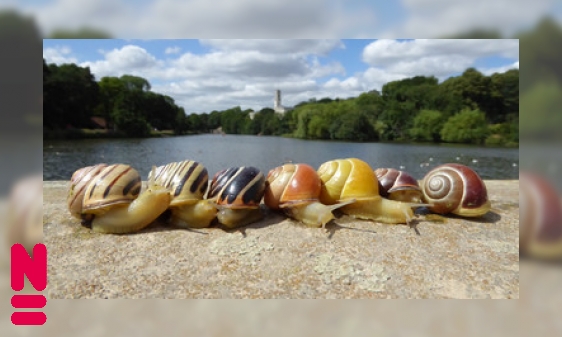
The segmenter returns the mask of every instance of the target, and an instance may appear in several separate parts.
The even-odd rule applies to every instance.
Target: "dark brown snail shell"
[[[422,184],[422,189],[424,202],[431,205],[427,207],[433,212],[440,214],[454,214],[467,217],[476,217],[484,215],[490,210],[491,206],[487,191],[486,185],[477,173],[467,166],[459,164],[450,163],[441,165],[429,171],[424,178]]]
[[[227,227],[232,228],[243,226],[261,219],[263,216],[259,208],[260,203],[264,195],[266,178],[260,170],[251,166],[243,166],[241,167],[233,167],[219,171],[213,178],[210,186],[208,198],[215,201],[219,210],[217,217],[220,223]]]
[[[536,174],[520,172],[520,179],[520,252],[525,255],[535,258],[549,260],[555,259],[562,260],[562,205],[559,197],[552,184],[544,178]]]
[[[421,203],[422,195],[421,189],[416,179],[406,172],[394,169],[395,168],[379,168],[374,170],[379,182],[379,192],[381,196],[393,200]]]

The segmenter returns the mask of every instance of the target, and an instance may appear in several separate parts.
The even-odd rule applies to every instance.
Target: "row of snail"
[[[153,167],[148,175],[147,186],[143,189],[141,176],[133,167],[123,164],[99,164],[78,169],[72,175],[67,200],[70,213],[95,232],[108,233],[128,233],[140,230],[165,214],[171,225],[186,228],[204,228],[210,226],[215,218],[226,228],[236,228],[261,220],[265,216],[260,206],[262,200],[268,208],[278,211],[311,227],[323,227],[334,218],[333,211],[337,208],[343,213],[359,219],[366,219],[391,224],[410,224],[414,217],[414,208],[425,207],[438,214],[453,214],[470,217],[481,216],[489,211],[490,206],[485,185],[479,176],[469,167],[457,164],[445,164],[431,170],[424,178],[420,187],[417,181],[405,172],[392,169],[372,169],[365,161],[355,158],[326,161],[316,170],[309,165],[288,163],[270,170],[266,176],[253,166],[233,167],[217,172],[210,182],[207,170],[202,164],[192,160],[171,163],[158,167]]]

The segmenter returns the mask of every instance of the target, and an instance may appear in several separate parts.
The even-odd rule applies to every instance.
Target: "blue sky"
[[[283,105],[291,106],[311,98],[347,98],[374,89],[380,90],[387,82],[420,75],[437,77],[441,81],[451,76],[457,76],[469,67],[474,67],[487,75],[518,67],[519,44],[517,40],[401,40],[383,39],[267,40],[229,39],[223,40],[166,39],[162,40],[43,40],[43,55],[47,62],[56,64],[73,63],[90,68],[98,81],[105,76],[118,76],[129,74],[144,77],[151,83],[153,91],[169,95],[189,113],[228,109],[235,106],[257,110],[272,106],[274,90],[281,89],[283,94]]]

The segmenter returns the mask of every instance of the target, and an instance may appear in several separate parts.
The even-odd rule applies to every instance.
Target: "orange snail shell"
[[[431,211],[440,214],[446,214],[450,213],[462,216],[471,217],[477,217],[485,214],[491,209],[491,204],[488,198],[487,189],[485,184],[478,174],[470,168],[464,165],[451,163],[438,166],[427,173],[422,182],[422,189],[424,201],[431,206],[427,206]]]
[[[286,214],[292,218],[300,221],[310,227],[325,227],[328,222],[334,219],[333,210],[355,201],[349,200],[345,202],[329,206],[322,204],[319,199],[321,193],[322,183],[320,178],[315,169],[306,164],[287,164],[273,169],[268,174],[264,202],[269,208],[276,210],[282,209]]]
[[[267,179],[268,183],[264,197],[264,202],[269,208],[277,210],[291,205],[307,203],[318,201],[321,190],[321,181],[315,169],[306,164],[286,164],[271,170],[268,174]]]
[[[379,182],[379,192],[382,197],[388,198],[394,200],[421,203],[422,194],[421,189],[416,179],[409,174],[403,171],[397,170],[393,168],[379,168],[374,170]]]
[[[562,261],[562,206],[560,198],[551,183],[541,176],[535,174],[520,172],[520,252],[531,257],[548,260],[557,259]]]

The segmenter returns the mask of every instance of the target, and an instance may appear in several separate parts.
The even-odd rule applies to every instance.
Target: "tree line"
[[[98,82],[88,67],[81,67],[75,64],[48,64],[43,59],[44,125],[45,130],[68,129],[85,129],[95,127],[91,117],[102,117],[109,129],[127,136],[141,137],[148,136],[154,130],[173,130],[174,134],[206,133],[219,128],[226,134],[279,135],[307,139],[324,139],[358,141],[401,141],[446,142],[503,145],[518,144],[519,78],[519,69],[486,76],[471,67],[458,76],[449,78],[441,83],[434,76],[417,76],[387,83],[383,86],[381,91],[374,90],[346,99],[334,98],[312,99],[302,102],[283,114],[277,114],[270,107],[256,111],[234,107],[219,111],[186,114],[183,108],[178,106],[171,97],[151,91],[151,86],[148,80],[138,76],[102,77]]]
[[[450,78],[439,84],[436,77],[417,76],[384,84],[381,91],[374,90],[346,99],[334,98],[311,99],[297,104],[293,109],[279,115],[269,107],[256,112],[235,107],[226,110],[200,114],[190,114],[185,120],[184,130],[205,132],[221,127],[223,132],[230,134],[241,134],[280,135],[305,139],[364,141],[407,141],[464,143],[513,146],[519,143],[519,70],[515,69],[486,76],[471,67],[458,76]]]

